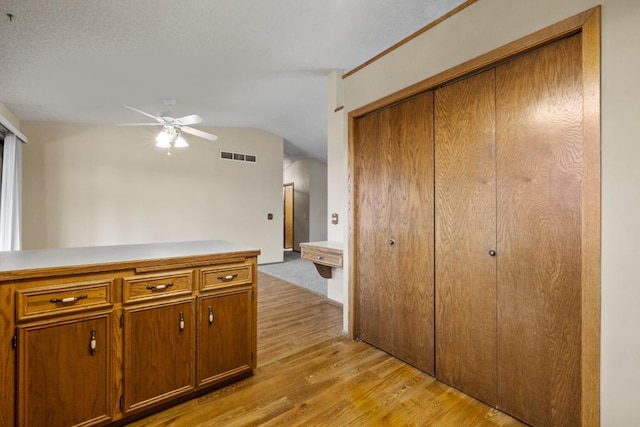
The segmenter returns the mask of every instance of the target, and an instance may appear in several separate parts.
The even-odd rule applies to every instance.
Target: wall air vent
[[[236,153],[225,151],[220,151],[220,158],[224,160],[231,160],[235,161],[253,163],[257,163],[257,156],[253,154]]]

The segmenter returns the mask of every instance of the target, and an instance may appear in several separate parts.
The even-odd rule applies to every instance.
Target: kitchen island
[[[122,423],[250,375],[256,367],[257,271],[257,249],[222,241],[198,241],[170,243],[0,252],[0,392],[0,425],[36,426],[106,425]]]

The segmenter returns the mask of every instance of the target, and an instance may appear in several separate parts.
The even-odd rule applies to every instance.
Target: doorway
[[[283,183],[284,223],[284,241],[283,245],[284,249],[293,249],[293,244],[294,240],[293,236],[294,214],[294,183]]]

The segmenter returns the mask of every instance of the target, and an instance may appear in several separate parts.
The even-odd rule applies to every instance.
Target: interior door
[[[355,125],[356,145],[354,154],[357,201],[356,250],[356,276],[357,284],[356,333],[358,337],[429,373],[434,371],[433,291],[433,158],[432,93],[425,93],[402,103],[372,113],[357,120]]]
[[[284,218],[284,249],[292,249],[294,240],[293,232],[294,228],[294,183],[288,183],[283,185]]]
[[[435,149],[436,303],[436,378],[494,406],[497,400],[496,321],[496,260],[495,255],[496,241],[495,122],[495,70],[492,69],[435,91],[435,123],[436,145]]]
[[[433,92],[427,92],[395,106],[389,109],[389,128],[391,159],[390,206],[391,211],[388,238],[394,242],[390,247],[392,263],[391,280],[386,286],[392,291],[392,351],[395,356],[432,375],[434,371],[434,202]],[[378,263],[387,263],[384,259]]]
[[[355,150],[355,182],[357,197],[357,219],[355,231],[357,235],[356,258],[357,307],[356,314],[357,336],[362,340],[386,351],[391,352],[391,331],[392,293],[389,285],[392,281],[394,266],[389,243],[390,205],[390,184],[392,165],[392,157],[390,149],[390,109],[384,109],[370,114],[359,119],[355,122],[356,145]]]
[[[583,115],[581,61],[581,36],[577,35],[551,44],[496,68],[497,175],[498,253],[498,407],[532,425],[580,425],[581,355],[581,256],[583,135],[582,120]]]

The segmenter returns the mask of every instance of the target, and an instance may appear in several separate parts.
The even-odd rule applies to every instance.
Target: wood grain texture
[[[99,425],[111,420],[111,394],[108,389],[111,382],[111,350],[109,346],[111,329],[111,313],[107,313],[51,323],[35,323],[19,327],[19,365],[18,400],[19,404],[17,426],[55,426],[65,427],[79,425]],[[91,331],[95,331],[96,344],[95,353],[90,352]]]
[[[357,188],[357,214],[356,270],[357,290],[356,325],[358,337],[430,373],[434,373],[433,294],[433,136],[432,93],[427,93],[402,103],[361,118],[356,124],[355,157]]]
[[[582,251],[582,317],[582,426],[598,426],[600,421],[600,376],[601,284],[601,175],[600,166],[601,162],[600,125],[600,39],[601,11],[599,7],[592,10],[592,14],[583,26],[582,39],[583,112],[583,127],[584,131],[583,152]]]
[[[294,236],[294,183],[283,185],[284,209],[284,249],[289,249],[293,248]]]
[[[2,338],[2,343],[0,346],[0,426],[7,426],[13,425],[15,420],[15,401],[16,365],[16,352],[12,347],[11,341],[15,333],[15,304],[14,299],[15,285],[12,283],[7,283],[0,286],[0,335]]]
[[[260,273],[260,289],[258,326],[260,362],[254,376],[133,423],[131,427],[180,426],[200,427],[211,426],[351,426],[403,425],[453,427],[466,426],[524,426],[520,422],[434,379],[428,375],[365,343],[354,341],[342,336],[342,314],[340,309],[328,303],[326,299],[276,278]]]
[[[165,400],[195,390],[195,303],[193,298],[180,300],[142,305],[125,309],[124,336],[124,365],[123,369],[125,413],[151,406]],[[184,330],[179,330],[180,312],[184,319]]]
[[[581,276],[583,141],[582,114],[581,35],[576,35],[532,52],[496,68],[496,87],[498,230],[498,407],[533,425],[579,425],[581,418]]]
[[[391,206],[389,186],[393,161],[391,151],[389,130],[390,110],[382,110],[357,120],[355,128],[356,137],[354,158],[357,190],[356,201],[357,220],[354,224],[357,229],[357,240],[354,257],[358,260],[354,266],[358,292],[356,296],[356,335],[361,339],[387,351],[391,351],[391,294],[389,286],[392,282],[393,273],[396,268],[390,252],[388,228],[391,220]]]
[[[251,371],[251,351],[250,340],[252,329],[251,303],[252,299],[251,287],[220,294],[198,297],[198,304],[197,325],[198,329],[197,342],[197,387],[221,381],[229,377]]]
[[[392,354],[430,374],[434,374],[434,226],[433,214],[434,198],[433,192],[434,174],[433,94],[428,92],[389,109],[393,169],[389,188],[391,213],[387,236],[396,242],[391,246],[394,269],[392,279],[386,286],[392,291]]]
[[[496,315],[496,260],[488,252],[496,249],[495,126],[495,70],[489,70],[435,91],[436,172],[435,176],[436,276],[436,378],[492,405],[497,404]]]

